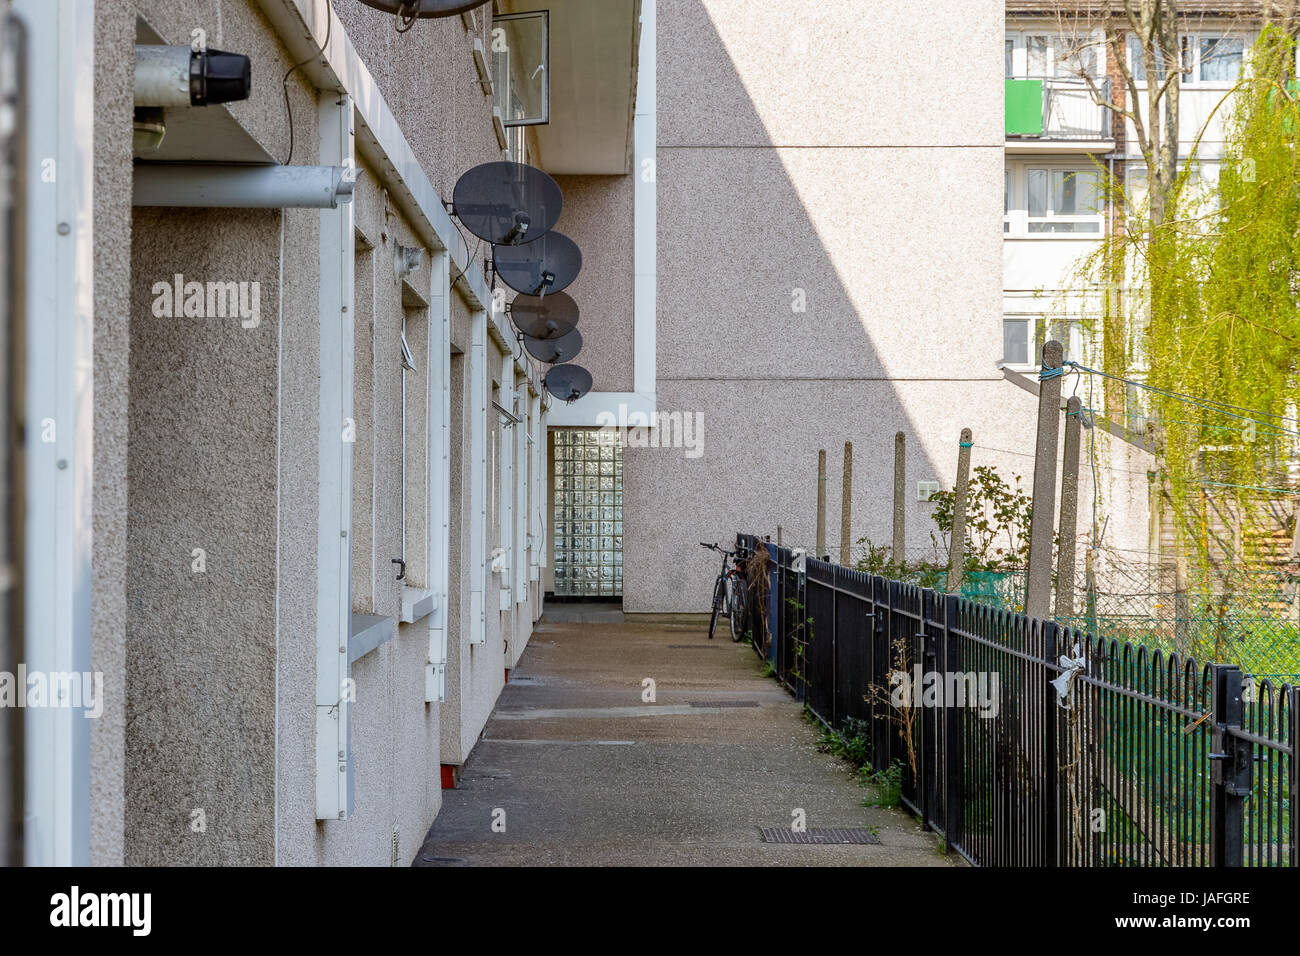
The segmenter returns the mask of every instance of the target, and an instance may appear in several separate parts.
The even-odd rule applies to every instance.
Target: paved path
[[[465,768],[459,789],[444,792],[444,805],[415,860],[415,865],[954,865],[940,853],[938,840],[902,811],[860,806],[875,791],[860,787],[843,761],[816,751],[819,731],[802,718],[799,705],[771,678],[764,677],[753,650],[724,640],[707,641],[699,624],[541,623]],[[858,827],[874,829],[880,845],[799,846],[762,843],[759,827],[790,827],[794,808],[805,810],[808,827]],[[641,701],[646,677],[655,681],[655,703]],[[505,832],[493,832],[496,810],[504,811]]]

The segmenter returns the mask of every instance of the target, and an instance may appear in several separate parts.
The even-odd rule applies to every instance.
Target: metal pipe
[[[251,63],[248,56],[207,49],[195,50],[188,46],[142,45],[135,46],[134,94],[133,101],[136,108],[201,106],[247,100],[251,89]]]
[[[137,165],[133,182],[133,205],[174,207],[303,208],[334,208],[351,201],[356,177],[356,168],[340,166],[252,166],[184,164]]]

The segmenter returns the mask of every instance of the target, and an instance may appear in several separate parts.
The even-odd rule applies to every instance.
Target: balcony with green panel
[[[1102,81],[1093,89],[1082,78],[1054,77],[1009,77],[1005,81],[1005,131],[1007,152],[1026,152],[1059,151],[1094,153],[1110,152],[1114,147],[1111,110],[1102,104],[1109,96],[1109,82]]]

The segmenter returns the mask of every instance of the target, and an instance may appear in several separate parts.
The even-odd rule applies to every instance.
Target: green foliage
[[[860,783],[878,788],[879,792],[876,797],[863,801],[863,807],[874,807],[895,808],[901,802],[903,763],[895,761],[887,770],[860,774]]]
[[[1032,499],[1022,488],[1020,475],[1013,475],[1009,482],[992,466],[981,465],[973,468],[967,498],[965,574],[1003,574],[1024,568],[1027,563]],[[945,589],[951,561],[951,540],[954,516],[955,491],[938,491],[931,496],[936,531],[930,534],[936,560],[896,561],[889,546],[878,546],[865,537],[858,540],[860,555],[855,566],[857,570],[885,577],[912,582],[924,587]]]
[[[845,719],[839,730],[826,729],[817,745],[819,752],[828,753],[846,760],[859,770],[869,763],[870,749],[869,722],[856,718],[850,717]]]
[[[1172,518],[1180,553],[1189,560],[1189,590],[1220,595],[1229,588],[1226,570],[1260,557],[1253,552],[1266,534],[1285,529],[1290,509],[1281,516],[1260,504],[1273,490],[1293,487],[1285,467],[1298,456],[1296,397],[1300,374],[1300,112],[1294,79],[1295,39],[1270,26],[1265,28],[1251,54],[1251,67],[1220,107],[1226,114],[1226,148],[1216,185],[1193,154],[1172,186],[1163,223],[1133,217],[1127,232],[1109,238],[1082,265],[1087,278],[1110,288],[1121,279],[1120,295],[1108,295],[1093,330],[1102,334],[1104,371],[1112,375],[1141,379],[1150,387],[1142,393],[1145,407],[1108,389],[1106,415],[1130,428],[1148,429],[1159,450],[1154,485],[1164,512]],[[1111,179],[1107,188],[1120,199],[1124,184]]]
[[[965,572],[1000,572],[1024,567],[1027,563],[1032,500],[1022,489],[1020,475],[1014,475],[1008,483],[993,466],[981,465],[972,469],[967,500]],[[954,517],[955,491],[938,491],[929,498],[934,507],[933,519],[938,529],[938,538],[931,537],[951,562],[951,539]]]

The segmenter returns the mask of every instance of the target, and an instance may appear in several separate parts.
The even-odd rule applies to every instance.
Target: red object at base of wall
[[[441,781],[442,789],[456,789],[457,785],[460,768],[455,765],[441,764]]]
[[[506,684],[509,684],[510,670],[511,669],[507,668],[504,671],[504,679]]]

